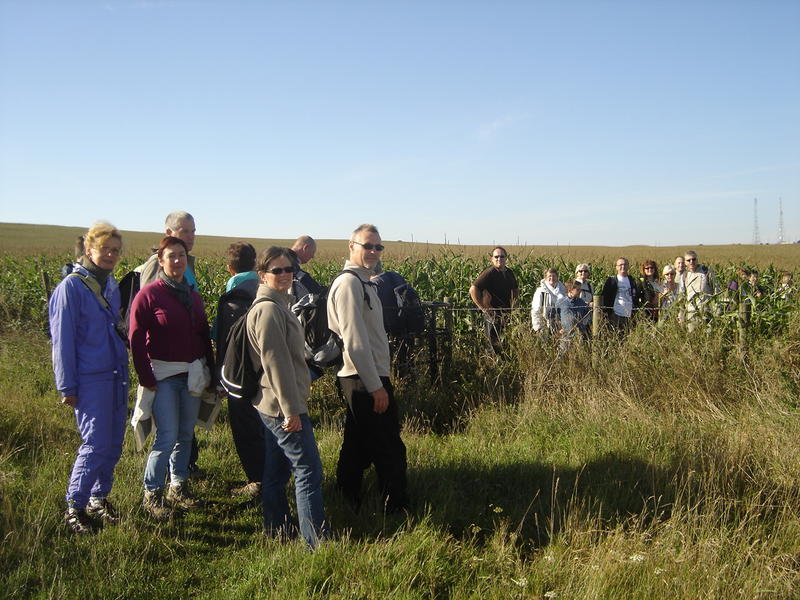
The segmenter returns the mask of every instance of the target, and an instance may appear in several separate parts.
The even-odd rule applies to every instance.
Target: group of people
[[[128,412],[128,347],[140,383],[132,422],[139,442],[151,431],[155,437],[143,471],[143,508],[154,520],[168,519],[174,510],[203,506],[189,488],[190,465],[197,453],[194,431],[204,401],[213,404],[219,396],[217,363],[212,334],[198,288],[194,257],[195,221],[189,213],[177,211],[167,216],[164,236],[154,254],[137,270],[140,283],[126,310],[112,273],[120,258],[123,237],[113,225],[96,222],[83,237],[80,256],[48,300],[55,382],[63,404],[73,409],[82,440],[67,488],[65,522],[74,533],[91,533],[97,525],[117,523],[120,514],[109,500],[115,466],[120,458]],[[260,379],[256,396],[239,401],[229,398],[229,414],[234,441],[248,480],[237,492],[261,498],[265,534],[288,537],[297,531],[312,549],[329,534],[322,498],[322,465],[308,411],[311,377],[306,354],[303,327],[290,309],[295,294],[325,291],[301,266],[313,258],[317,244],[308,236],[300,236],[292,248],[268,247],[257,256],[252,246],[241,241],[229,249],[228,269],[231,275],[220,303],[234,292],[243,293],[252,303],[243,317],[251,362]],[[372,277],[384,249],[377,227],[365,223],[353,231],[348,242],[349,258],[327,292],[327,321],[341,348],[342,358],[337,377],[347,410],[335,484],[355,511],[361,506],[363,473],[374,464],[386,512],[407,509],[406,456],[390,375],[390,353],[381,304]],[[285,485],[294,474],[297,520],[290,515]]]
[[[709,297],[719,291],[715,273],[708,267],[699,263],[697,252],[690,250],[659,270],[656,261],[646,260],[641,263],[638,278],[628,272],[630,264],[627,258],[619,257],[615,262],[615,274],[606,279],[600,291],[601,306],[608,327],[621,334],[628,330],[636,313],[653,322],[670,318],[672,314],[691,329],[695,327]],[[590,280],[591,267],[582,262],[576,267],[574,278],[561,283],[557,268],[548,268],[533,295],[530,311],[531,323],[534,332],[560,337],[559,351],[564,352],[576,335],[587,340],[590,336],[590,313],[594,303],[595,290]],[[491,253],[492,265],[484,270],[473,283],[469,292],[474,303],[484,313],[487,337],[495,352],[502,353],[503,343],[502,333],[519,298],[519,287],[514,271],[507,266],[508,252],[501,246],[496,246]],[[759,298],[764,292],[758,285],[758,272],[740,269],[739,280],[729,283],[728,290],[740,292],[744,289]],[[786,273],[781,284],[788,286],[792,277]],[[684,299],[678,312],[670,310],[679,300]]]

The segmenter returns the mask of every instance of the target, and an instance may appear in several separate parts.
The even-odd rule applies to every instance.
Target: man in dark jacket
[[[639,308],[642,302],[642,294],[640,289],[637,285],[635,279],[628,274],[629,261],[623,257],[619,257],[615,262],[616,275],[606,279],[602,291],[602,308],[612,329],[621,334],[630,327],[631,319],[635,310]]]

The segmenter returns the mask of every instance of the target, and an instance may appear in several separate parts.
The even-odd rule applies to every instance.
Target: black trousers
[[[261,482],[263,477],[265,457],[265,428],[256,408],[252,405],[250,401],[228,397],[228,408],[229,420],[234,444],[248,482]]]
[[[408,504],[406,473],[407,469],[406,448],[401,439],[398,411],[389,377],[380,377],[390,401],[387,409],[382,415],[374,412],[372,395],[366,391],[359,377],[340,377],[338,381],[345,400],[348,404],[342,446],[337,467],[337,486],[356,509],[360,506],[363,474],[371,465],[375,466],[385,510],[391,512],[405,508]]]

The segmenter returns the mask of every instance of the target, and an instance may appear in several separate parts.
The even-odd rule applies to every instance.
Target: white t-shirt
[[[614,304],[614,313],[619,316],[629,318],[632,316],[633,302],[632,292],[628,276],[624,276],[617,275],[617,292]]]

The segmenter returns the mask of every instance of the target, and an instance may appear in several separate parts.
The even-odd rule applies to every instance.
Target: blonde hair
[[[113,225],[104,221],[98,221],[91,225],[91,226],[83,237],[84,250],[91,248],[100,248],[108,239],[113,237],[119,239],[122,244],[122,236],[118,229]]]

